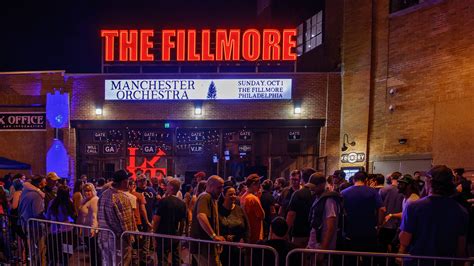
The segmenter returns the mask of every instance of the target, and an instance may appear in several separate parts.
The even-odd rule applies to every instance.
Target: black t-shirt
[[[292,196],[295,191],[293,188],[294,187],[287,187],[282,190],[279,200],[278,201],[278,202],[282,211],[281,212],[282,215],[285,219],[288,210],[288,206]]]
[[[178,235],[178,226],[180,222],[184,222],[186,215],[186,207],[185,203],[181,200],[174,196],[169,196],[160,200],[160,201],[156,209],[155,215],[161,216],[160,222],[156,233],[161,234],[174,235]]]
[[[275,204],[275,200],[273,197],[272,193],[268,191],[263,191],[263,192],[260,198],[261,204],[263,209],[265,213],[265,219],[264,219],[267,224],[270,224],[272,219],[271,208]]]
[[[242,239],[244,239],[244,242],[248,242],[249,227],[249,223],[247,218],[244,212],[240,206],[235,205],[231,211],[227,209],[220,204],[218,208],[219,215],[220,229],[220,235],[225,237],[230,235],[233,236],[233,242],[238,242]]]
[[[144,197],[146,201],[145,207],[147,212],[148,219],[151,223],[152,217],[155,211],[155,207],[157,204],[156,195],[157,195],[156,191],[152,188],[151,187],[147,187],[144,189],[137,187],[136,192],[143,194]],[[142,217],[142,224],[145,224],[145,220],[144,222]]]
[[[256,244],[264,245],[272,247],[277,251],[279,258],[279,265],[286,265],[286,258],[288,253],[292,250],[298,247],[292,243],[291,243],[286,240],[276,239],[270,239],[272,240],[260,241]],[[263,252],[265,254],[263,260],[264,258],[263,264],[262,263],[262,252],[254,252],[253,259],[253,264],[255,265],[275,265],[275,259],[273,253],[267,250]],[[296,254],[290,257],[290,265],[301,265],[301,261],[300,259],[301,255]]]
[[[307,187],[303,187],[303,188],[295,192],[294,192],[289,204],[288,211],[294,211],[296,214],[293,227],[291,236],[296,237],[308,237],[310,232],[310,228],[309,217],[310,210],[315,197],[311,195],[311,191]]]

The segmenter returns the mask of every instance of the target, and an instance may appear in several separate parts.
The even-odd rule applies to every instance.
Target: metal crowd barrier
[[[466,258],[442,257],[419,256],[415,256],[407,254],[383,253],[360,252],[328,250],[310,249],[295,249],[290,251],[286,257],[286,266],[304,266],[309,265],[316,266],[320,265],[329,266],[392,266],[398,265],[409,266],[445,266],[443,265],[456,266],[460,265],[465,266],[470,266],[474,265],[474,257]]]
[[[27,223],[28,251],[29,265],[89,265],[93,266],[98,265],[117,265],[115,261],[120,261],[119,253],[116,247],[119,246],[114,233],[110,229],[95,228],[69,223],[57,222],[39,219],[29,219]]]
[[[26,235],[21,229],[17,222],[19,217],[12,215],[6,215],[2,214],[0,217],[0,231],[1,229],[0,238],[0,265],[13,265],[22,264],[26,263],[26,253],[25,249],[26,239]]]
[[[186,237],[157,234],[151,233],[126,231],[121,236],[122,265],[188,265],[211,266],[217,265],[230,266],[240,266],[265,265],[278,266],[279,262],[279,256],[277,251],[273,248],[268,246],[234,242],[220,242],[203,240]]]

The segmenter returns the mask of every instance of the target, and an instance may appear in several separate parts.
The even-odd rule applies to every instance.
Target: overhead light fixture
[[[346,145],[354,146],[356,145],[356,142],[355,141],[349,142],[349,138],[348,134],[345,133],[343,136],[343,144],[341,148],[341,152],[342,150],[343,152],[347,150],[348,148],[349,147]],[[347,142],[347,145],[346,144]]]
[[[294,114],[301,114],[302,110],[301,105],[301,101],[294,101]]]
[[[194,105],[194,114],[197,115],[202,115],[202,102],[195,102]]]

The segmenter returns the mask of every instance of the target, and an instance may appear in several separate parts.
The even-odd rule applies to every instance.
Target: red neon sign
[[[156,39],[153,30],[147,29],[143,30],[132,29],[128,30],[101,30],[101,36],[104,41],[104,61],[109,62],[118,61],[123,62],[154,61],[158,52],[161,61],[221,61],[255,61],[259,60],[268,61],[296,61],[296,29],[265,29],[261,30],[253,29],[242,30],[238,29],[218,29],[214,31],[207,29],[199,31],[195,29],[166,29],[161,31],[160,41]],[[161,42],[161,49],[155,49],[155,43]]]
[[[146,158],[144,158],[143,163],[137,166],[136,157],[136,151],[139,149],[137,148],[128,147],[129,155],[129,165],[126,167],[127,171],[133,174],[132,179],[136,179],[137,172],[141,172],[143,174],[149,173],[149,177],[153,177],[159,174],[167,175],[167,169],[163,168],[155,167],[155,164],[160,161],[163,156],[166,156],[166,154],[162,149],[158,149],[156,154],[149,160]]]

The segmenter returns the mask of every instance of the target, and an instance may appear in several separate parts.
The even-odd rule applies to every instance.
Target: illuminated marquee
[[[120,79],[118,80],[105,80],[105,100],[208,100],[286,100],[291,99],[292,79],[130,79]]]
[[[155,30],[145,29],[141,30],[135,29],[128,30],[101,30],[101,36],[104,41],[104,62],[111,62],[150,62],[155,61],[159,57],[161,61],[242,61],[255,61],[259,60],[266,61],[296,61],[295,49],[296,45],[296,29],[265,29],[261,30],[253,29],[242,30],[238,29],[218,29],[214,31],[207,29],[198,31],[194,29],[163,29],[160,36],[155,36]],[[156,43],[160,43],[159,47],[155,47]],[[159,41],[154,38],[159,37]]]

